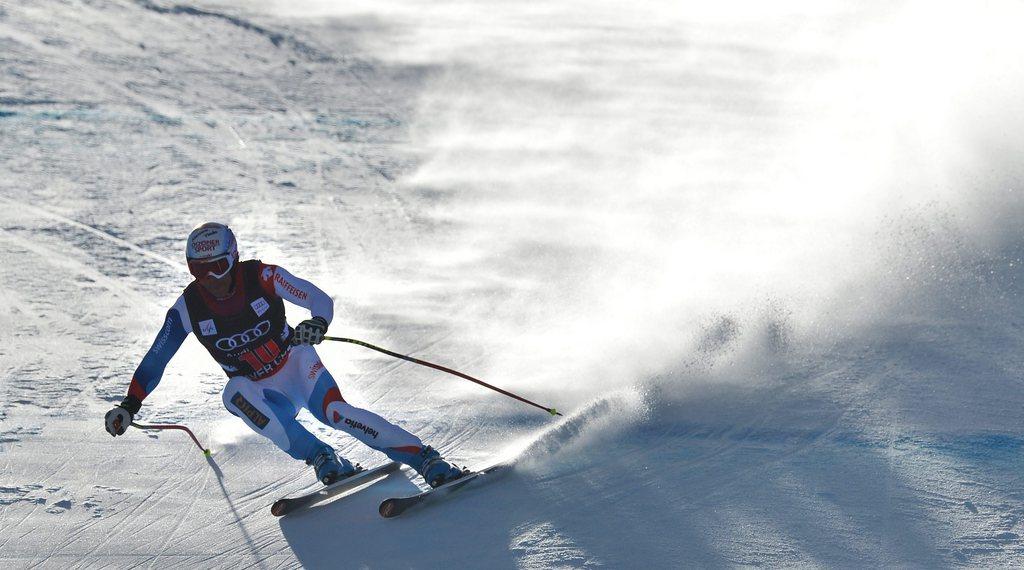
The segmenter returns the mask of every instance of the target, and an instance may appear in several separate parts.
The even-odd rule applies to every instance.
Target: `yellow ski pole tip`
[[[205,449],[204,451],[203,449],[204,456],[209,457],[210,457],[212,453],[210,449]]]
[[[551,415],[559,415],[557,410],[554,408],[552,408],[548,410]]]

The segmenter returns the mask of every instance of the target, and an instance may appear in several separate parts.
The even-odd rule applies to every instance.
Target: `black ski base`
[[[316,504],[349,490],[381,479],[400,468],[401,464],[394,461],[380,466],[369,469],[360,469],[354,474],[341,480],[307,494],[295,497],[278,499],[271,507],[271,513],[275,516],[283,516],[296,511]]]
[[[387,499],[380,504],[379,509],[380,515],[385,518],[395,518],[413,507],[429,500],[444,496],[464,486],[482,476],[511,465],[507,463],[499,463],[477,471],[470,471],[459,478],[448,482],[438,487],[426,490],[413,496]]]

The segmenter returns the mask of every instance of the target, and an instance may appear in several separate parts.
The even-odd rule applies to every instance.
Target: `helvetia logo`
[[[344,423],[354,429],[363,431],[366,434],[372,436],[375,440],[378,436],[378,432],[370,427],[365,425],[361,422],[355,421],[349,418],[345,418]]]

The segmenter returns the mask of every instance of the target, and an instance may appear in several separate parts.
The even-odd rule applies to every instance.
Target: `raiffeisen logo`
[[[274,280],[283,287],[290,294],[301,300],[304,300],[308,298],[308,294],[304,291],[296,287],[292,284],[284,279],[279,273],[274,273]]]

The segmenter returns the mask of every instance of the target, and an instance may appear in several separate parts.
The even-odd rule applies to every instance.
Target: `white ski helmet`
[[[190,273],[197,278],[205,277],[210,275],[218,279],[227,276],[238,260],[238,252],[235,237],[231,229],[227,225],[215,222],[208,222],[194,228],[187,239],[186,256]]]

